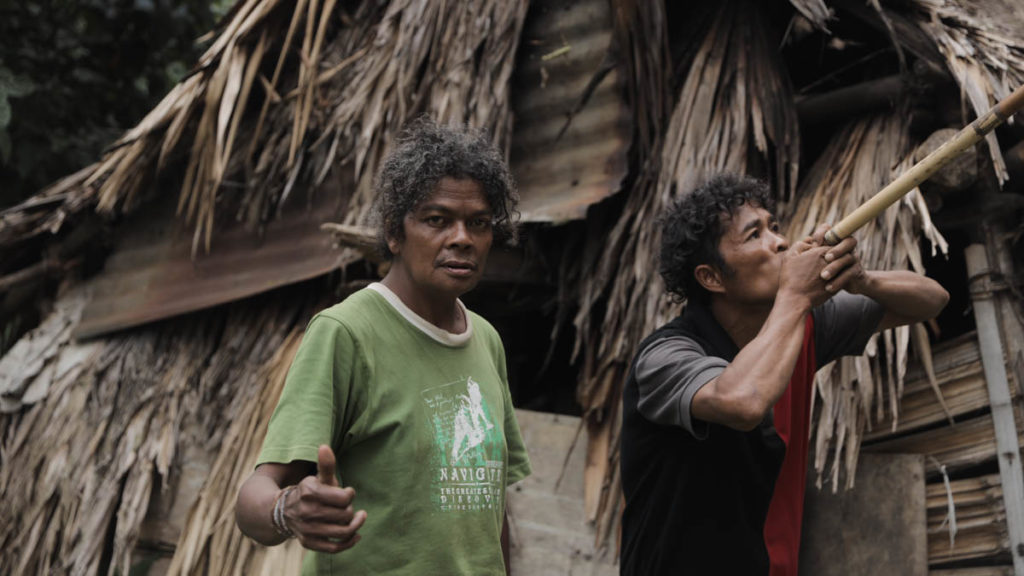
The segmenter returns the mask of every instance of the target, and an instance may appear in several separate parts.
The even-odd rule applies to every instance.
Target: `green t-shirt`
[[[356,489],[355,508],[368,511],[359,544],[336,555],[307,552],[302,574],[505,575],[500,545],[506,486],[529,475],[530,467],[509,394],[502,342],[493,327],[478,315],[464,310],[469,324],[464,334],[448,334],[413,313],[388,289],[376,283],[315,316],[308,325],[270,424],[258,462],[316,461],[319,444],[332,445],[342,485]]]

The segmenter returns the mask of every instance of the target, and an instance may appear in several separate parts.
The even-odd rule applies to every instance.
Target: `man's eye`
[[[760,235],[759,231],[754,230],[748,238],[749,239],[756,239],[760,237]]]
[[[474,219],[469,222],[469,226],[475,229],[484,230],[490,228],[492,225],[492,220],[484,218],[480,218],[478,219]]]
[[[442,226],[445,224],[445,220],[442,216],[438,216],[428,216],[425,221],[428,225],[435,226]]]

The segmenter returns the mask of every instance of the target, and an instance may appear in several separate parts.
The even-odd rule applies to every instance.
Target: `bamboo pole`
[[[926,180],[948,161],[980,141],[990,132],[1024,106],[1024,84],[982,116],[960,131],[956,135],[904,173],[826,232],[824,241],[833,246],[879,215],[894,202]]]
[[[995,308],[989,284],[990,269],[985,245],[974,244],[967,247],[965,252],[969,284],[981,350],[982,362],[988,386],[993,424],[996,438],[998,461],[1006,511],[1006,517],[1015,574],[1019,576],[1024,576],[1024,475],[1020,461],[1020,450],[1004,359],[1003,348],[999,333]]]

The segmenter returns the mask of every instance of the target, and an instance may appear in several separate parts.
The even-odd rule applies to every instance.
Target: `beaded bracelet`
[[[284,508],[288,493],[294,489],[294,486],[289,486],[280,491],[276,498],[272,513],[272,523],[273,527],[278,534],[287,538],[291,538],[295,536],[294,532],[286,524],[284,513]]]

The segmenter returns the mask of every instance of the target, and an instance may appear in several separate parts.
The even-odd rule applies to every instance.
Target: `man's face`
[[[745,202],[731,215],[723,215],[722,220],[724,232],[719,242],[719,249],[728,269],[721,277],[725,295],[732,301],[745,304],[773,304],[778,289],[783,252],[789,248],[788,240],[780,234],[778,222],[772,214],[763,208]]]
[[[392,266],[403,267],[404,276],[412,283],[411,288],[427,298],[458,297],[475,287],[482,275],[493,239],[492,222],[493,215],[480,183],[474,180],[445,177],[437,185],[433,193],[403,218],[404,240],[388,239],[388,246],[394,256]]]

